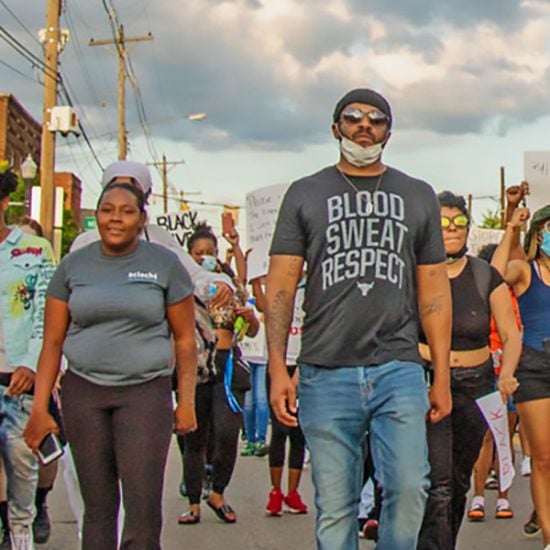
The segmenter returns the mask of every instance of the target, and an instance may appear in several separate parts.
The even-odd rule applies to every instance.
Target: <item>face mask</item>
[[[201,266],[205,269],[209,271],[213,272],[216,270],[218,263],[216,258],[212,256],[206,255],[202,257],[202,259]]]
[[[550,256],[550,232],[544,230],[543,229],[542,234],[543,239],[541,244],[540,245],[540,249],[548,256]]]
[[[380,143],[364,147],[342,136],[340,142],[340,150],[345,159],[351,164],[355,166],[360,167],[371,165],[380,159],[383,149],[383,145]]]

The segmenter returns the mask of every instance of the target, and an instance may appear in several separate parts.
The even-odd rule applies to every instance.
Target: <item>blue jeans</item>
[[[5,467],[7,482],[7,494],[9,506],[9,521],[11,526],[32,526],[35,513],[35,495],[38,478],[38,462],[36,457],[25,443],[23,435],[33,404],[33,397],[26,394],[16,397],[10,397],[6,395],[7,387],[0,385],[0,448]]]
[[[429,471],[425,419],[429,406],[423,368],[417,363],[394,361],[379,366],[363,367],[320,368],[309,365],[300,365],[299,392],[300,396],[299,419],[310,451],[317,512],[317,543],[320,550],[353,550],[358,548],[356,520],[362,482],[366,435],[368,429],[377,479],[383,490],[383,502],[377,550],[414,550],[422,521],[429,483],[428,478]]]
[[[267,364],[249,363],[251,370],[251,383],[252,387],[250,391],[246,392],[245,396],[244,415],[245,433],[247,441],[253,443],[266,440],[269,412],[266,388],[266,376]]]

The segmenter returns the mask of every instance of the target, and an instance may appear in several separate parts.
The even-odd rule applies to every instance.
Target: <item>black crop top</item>
[[[455,351],[461,351],[479,349],[489,344],[490,324],[490,312],[487,307],[488,300],[481,297],[470,262],[469,260],[462,272],[456,277],[450,279],[452,296],[453,313],[452,318],[452,328],[451,349]],[[491,276],[489,284],[489,296],[504,280],[495,268],[489,265]],[[420,325],[419,341],[423,344],[427,341]]]

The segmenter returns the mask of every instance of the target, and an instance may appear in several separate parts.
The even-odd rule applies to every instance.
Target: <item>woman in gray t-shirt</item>
[[[58,432],[58,427],[47,411],[48,400],[57,375],[62,352],[67,358],[69,367],[62,384],[62,403],[66,432],[73,454],[85,508],[82,538],[82,549],[113,549],[117,547],[117,521],[120,499],[119,480],[121,484],[126,515],[121,545],[139,542],[140,547],[160,548],[162,490],[166,460],[174,422],[178,433],[184,434],[196,429],[194,402],[196,359],[192,286],[189,276],[173,253],[158,245],[138,239],[146,219],[143,192],[131,184],[113,183],[105,188],[100,197],[96,216],[101,240],[70,254],[63,259],[49,286],[46,306],[44,343],[39,361],[33,410],[25,432],[27,443],[35,452],[48,432]],[[178,404],[174,415],[172,408],[170,366],[174,348],[178,375]]]

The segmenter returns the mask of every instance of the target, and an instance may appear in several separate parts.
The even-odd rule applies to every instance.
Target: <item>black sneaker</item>
[[[538,520],[537,515],[534,509],[528,521],[524,524],[523,529],[523,533],[526,537],[530,538],[536,536],[540,532],[541,528],[539,524],[538,525]]]
[[[43,506],[37,509],[36,516],[33,525],[33,532],[34,542],[38,544],[43,544],[47,542],[50,536],[51,530],[51,525],[47,510],[47,506]]]

